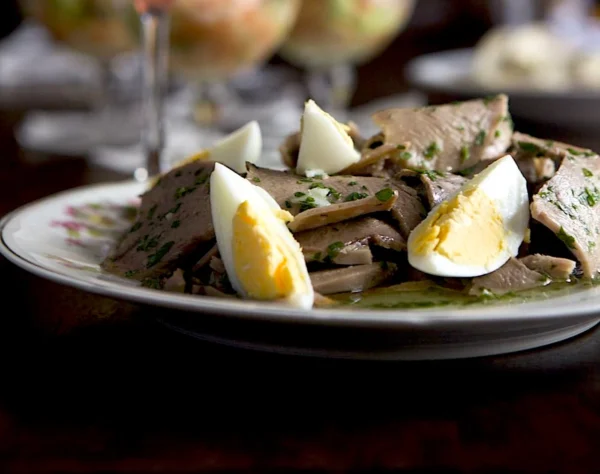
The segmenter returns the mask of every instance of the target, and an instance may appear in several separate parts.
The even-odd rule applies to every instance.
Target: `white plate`
[[[472,80],[470,74],[472,67],[473,49],[459,49],[424,55],[416,58],[409,63],[406,70],[408,79],[413,85],[424,91],[441,93],[466,98],[484,97],[493,94],[504,92],[510,96],[510,109],[514,116],[540,123],[576,129],[589,129],[600,127],[600,92],[582,89],[559,91],[523,90],[501,90],[484,88]]]
[[[13,263],[39,276],[93,293],[171,310],[164,323],[181,331],[207,340],[262,350],[337,357],[389,359],[424,359],[470,357],[524,350],[566,339],[593,327],[600,319],[600,287],[534,302],[475,307],[403,310],[368,310],[349,307],[305,311],[274,304],[177,294],[142,288],[132,281],[115,277],[102,271],[99,264],[120,233],[132,224],[123,215],[125,206],[135,205],[144,186],[134,181],[83,187],[57,194],[19,209],[0,221],[2,236],[0,252]]]

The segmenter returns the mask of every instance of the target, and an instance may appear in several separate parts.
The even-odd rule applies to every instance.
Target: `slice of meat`
[[[424,187],[425,193],[431,209],[440,203],[448,199],[458,191],[468,180],[463,176],[447,173],[436,173],[430,172],[428,173],[421,173],[420,177]]]
[[[283,163],[293,169],[295,169],[297,165],[301,139],[301,132],[298,131],[285,138],[279,149],[279,150]],[[360,149],[365,145],[365,139],[360,134],[359,128],[356,123],[350,121],[346,126],[347,131],[354,144],[355,148]]]
[[[323,207],[307,210],[297,215],[292,222],[288,224],[288,228],[293,232],[298,232],[313,229],[327,225],[341,222],[369,214],[391,210],[398,198],[398,191],[391,191],[386,200],[381,199],[377,196],[373,196]]]
[[[164,175],[143,197],[136,221],[102,265],[108,271],[124,276],[142,280],[163,275],[172,271],[188,258],[196,258],[215,237],[212,221],[209,197],[209,179],[215,163],[203,161],[196,161],[175,169]]]
[[[406,240],[395,228],[382,220],[371,217],[364,217],[347,221],[337,224],[325,226],[313,230],[297,233],[294,236],[299,243],[302,249],[307,262],[316,261],[322,261],[328,259],[337,264],[347,265],[368,264],[372,263],[372,256],[369,245],[377,246],[402,252],[406,247]]]
[[[311,209],[314,204],[306,202],[311,198],[315,191],[326,188],[331,191],[327,198],[332,205],[364,200],[370,197],[376,197],[379,192],[388,188],[396,191],[398,196],[391,210],[391,214],[398,223],[401,231],[405,237],[422,221],[425,211],[416,191],[403,183],[396,180],[390,180],[385,178],[338,175],[323,179],[313,178],[307,178],[291,173],[260,168],[249,164],[247,179],[268,192],[282,208],[287,210],[301,220],[300,215],[305,212],[313,211],[312,216],[335,211],[331,206],[327,206]],[[361,214],[349,213],[345,219],[356,217]],[[361,208],[366,212],[373,212],[368,205]],[[334,221],[322,220],[320,226]],[[355,204],[350,207],[356,211]]]
[[[585,278],[595,278],[600,270],[600,159],[597,155],[583,156],[569,156],[562,163],[555,176],[547,182],[535,196],[531,205],[531,213],[533,218],[547,227],[566,245],[580,262]]]
[[[512,138],[511,154],[517,159],[536,157],[547,157],[553,160],[559,165],[565,157],[579,157],[590,158],[599,155],[588,149],[548,139],[541,139],[523,133],[515,132]]]
[[[494,98],[468,101],[460,103],[414,109],[388,109],[373,114],[373,121],[382,129],[385,139],[384,145],[402,147],[401,156],[403,167],[451,172],[468,168],[482,161],[493,159],[504,153],[511,143],[512,125],[508,111],[508,99],[506,95],[499,95]]]
[[[489,274],[479,277],[473,279],[469,294],[474,295],[480,295],[488,292],[497,295],[502,295],[507,293],[525,290],[547,285],[551,280],[544,275],[530,269],[523,263],[517,259],[511,258],[508,262],[497,270]]]
[[[315,291],[323,295],[347,292],[359,292],[380,285],[393,276],[397,269],[396,265],[389,263],[374,263],[370,265],[362,265],[329,270],[325,270],[311,273],[310,277]]]
[[[547,275],[552,279],[561,280],[568,280],[575,269],[576,263],[575,261],[568,259],[544,255],[536,254],[518,259],[530,269],[542,274]]]
[[[165,282],[163,288],[166,291],[181,293],[184,293],[186,288],[186,282],[184,277],[184,273],[182,269],[176,269],[173,273]]]

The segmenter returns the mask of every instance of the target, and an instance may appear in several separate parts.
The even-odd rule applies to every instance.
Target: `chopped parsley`
[[[400,154],[400,158],[404,160],[410,160],[412,158],[412,154],[409,152],[406,151]]]
[[[589,169],[585,168],[583,168],[582,171],[585,177],[592,177],[593,175],[593,174]]]
[[[590,189],[586,187],[584,191],[585,197],[587,204],[591,207],[595,206],[600,200],[600,195],[598,192],[597,188],[594,188],[594,190],[590,190]]]
[[[359,184],[355,181],[352,181],[348,183],[349,186],[353,186]]]
[[[182,173],[181,171],[177,171],[175,174],[175,177],[181,177]]]
[[[147,217],[149,220],[152,219],[157,209],[157,205],[155,204],[150,208],[148,212]]]
[[[592,241],[588,241],[587,246],[588,244],[588,251],[592,251],[592,249],[596,247],[596,243]]]
[[[331,259],[333,259],[337,257],[340,252],[345,246],[343,242],[339,241],[331,244],[327,247],[327,256]]]
[[[148,257],[146,268],[150,268],[154,266],[159,263],[162,258],[166,255],[174,244],[174,241],[171,241],[164,244],[153,254]]]
[[[429,144],[424,153],[424,157],[429,160],[433,159],[441,150],[437,142],[434,141]]]
[[[584,152],[576,150],[576,149],[570,147],[566,150],[571,154],[575,156],[579,156],[583,155]]]
[[[190,193],[196,190],[196,187],[181,187],[177,189],[175,193],[175,199],[178,199],[185,196]]]
[[[533,143],[521,141],[519,141],[518,144],[519,148],[524,151],[528,153],[537,153],[541,151],[539,146]]]
[[[555,143],[555,142],[551,140],[547,140],[545,143],[545,146],[549,148],[553,147]]]
[[[158,242],[158,237],[152,237],[149,235],[145,235],[139,242],[137,247],[136,250],[139,251],[147,251],[158,246],[159,240]]]
[[[456,173],[462,176],[468,176],[472,174],[475,171],[476,165],[469,167],[462,170],[460,170],[456,171]]]
[[[292,203],[288,200],[286,200],[285,203],[284,202],[286,208],[288,209],[292,208]]]
[[[322,256],[321,252],[317,252],[313,255],[312,259],[318,261],[322,260],[321,259],[321,255]]]
[[[138,222],[134,224],[129,231],[131,233],[132,233],[138,230],[142,227],[142,223],[140,222]]]
[[[306,195],[304,192],[298,192],[300,191],[294,193],[295,198],[296,197],[302,197]]]
[[[314,182],[313,181],[313,179],[309,178],[300,178],[297,182],[297,184],[310,183]]]
[[[180,227],[180,221],[178,220],[176,220],[172,222],[171,227],[172,228],[176,228]]]
[[[585,157],[591,157],[596,156],[596,153],[590,150],[583,153],[584,158]]]
[[[302,212],[307,210],[312,209],[317,207],[317,205],[314,198],[310,196],[307,196],[305,200],[300,203],[300,211]]]
[[[575,249],[575,238],[567,233],[565,231],[563,227],[562,226],[556,234],[557,237],[566,244],[568,248],[573,249]]]
[[[462,146],[460,152],[460,157],[461,163],[463,163],[469,160],[470,156],[470,151],[468,147],[466,146]]]
[[[497,99],[499,97],[496,95],[492,95],[484,98],[483,101],[484,105],[489,105],[489,103]]]
[[[252,181],[257,183],[261,182],[260,178],[258,177],[254,177],[253,176]]]
[[[142,281],[142,286],[149,288],[157,289],[161,289],[160,278],[157,277],[153,278],[147,278]]]
[[[494,134],[495,138],[499,138],[501,136],[501,132],[500,130],[496,130]]]
[[[397,149],[402,151],[406,150],[406,146],[402,144],[398,145],[397,145],[396,149],[397,147]]]
[[[353,192],[349,194],[345,199],[346,202],[358,200],[363,199],[368,197],[368,194],[366,193]]]
[[[196,178],[195,183],[197,185],[202,185],[206,183],[210,176],[209,174],[205,174]]]
[[[136,270],[129,270],[124,273],[124,276],[128,278],[132,278],[137,272]]]
[[[360,189],[364,190],[368,191],[368,190],[367,186],[364,185],[360,187],[362,188]]]
[[[487,134],[485,130],[481,129],[475,138],[474,142],[476,146],[481,146],[483,145]]]
[[[385,202],[392,198],[393,194],[394,196],[394,191],[390,188],[384,188],[376,193],[375,195],[378,200],[382,202]]]
[[[181,207],[181,203],[177,203],[174,207],[167,211],[166,213],[161,216],[159,216],[159,220],[165,219],[167,215],[176,213],[179,209]]]

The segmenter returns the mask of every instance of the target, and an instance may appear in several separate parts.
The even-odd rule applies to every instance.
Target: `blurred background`
[[[163,158],[165,167],[254,119],[260,123],[273,164],[277,161],[277,148],[284,136],[297,130],[304,100],[310,96],[340,120],[356,122],[366,136],[375,132],[368,116],[384,107],[410,107],[508,92],[517,129],[544,137],[561,138],[583,146],[600,148],[600,0],[176,0],[171,17],[170,83],[166,103],[167,147]],[[18,161],[33,165],[54,160],[82,158],[87,166],[129,176],[142,160],[138,145],[141,125],[140,91],[139,24],[130,0],[2,0],[0,10],[0,143],[14,143]]]

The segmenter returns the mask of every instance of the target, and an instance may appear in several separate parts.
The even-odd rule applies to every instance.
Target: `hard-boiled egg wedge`
[[[309,99],[306,103],[302,118],[301,139],[296,172],[308,176],[316,174],[335,174],[360,160],[360,153],[355,150],[353,142],[347,131],[347,127],[336,121],[332,116],[325,112],[313,101]]]
[[[210,179],[210,194],[212,217],[220,253],[228,276],[233,288],[242,296],[253,299],[262,300],[282,301],[296,307],[308,309],[312,307],[314,299],[314,293],[300,246],[293,237],[285,223],[293,219],[289,213],[281,209],[268,193],[252,184],[222,165],[217,163]]]
[[[224,164],[238,173],[243,174],[247,172],[246,166],[246,162],[255,163],[259,158],[262,152],[262,137],[260,127],[256,121],[252,121],[223,138],[210,148],[202,151],[183,160],[176,165],[177,167],[185,165],[197,160],[206,160],[213,161]]]
[[[429,274],[447,277],[473,277],[489,273],[499,268],[512,256],[516,256],[526,233],[529,219],[529,206],[526,181],[511,156],[507,155],[493,163],[461,188],[453,197],[434,208],[423,222],[413,230],[408,240],[408,262],[415,268]]]

